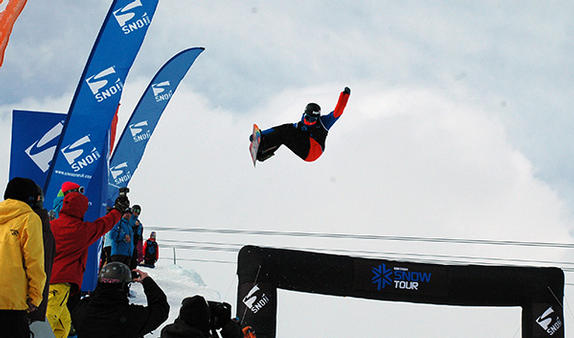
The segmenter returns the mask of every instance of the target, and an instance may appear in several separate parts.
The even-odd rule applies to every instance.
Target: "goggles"
[[[78,188],[71,189],[65,192],[64,195],[66,195],[71,192],[78,192],[82,194],[84,194],[85,190],[86,189],[82,186],[81,186]]]
[[[313,123],[317,121],[319,116],[318,115],[316,116],[311,115],[306,113],[304,117],[306,121]]]

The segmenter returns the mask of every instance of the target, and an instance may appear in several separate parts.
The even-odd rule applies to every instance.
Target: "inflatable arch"
[[[346,296],[370,299],[446,305],[471,306],[522,306],[522,338],[564,337],[563,295],[564,275],[562,269],[550,267],[533,267],[429,264],[394,261],[382,259],[369,259],[292,250],[244,246],[238,254],[238,286],[237,315],[243,322],[255,328],[258,338],[274,338],[276,334],[277,289],[337,296]]]

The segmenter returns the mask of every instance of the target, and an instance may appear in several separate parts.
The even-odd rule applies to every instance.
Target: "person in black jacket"
[[[169,307],[166,295],[147,273],[137,269],[132,270],[136,275],[132,280],[132,273],[127,265],[120,262],[111,262],[103,267],[98,277],[98,284],[93,294],[81,300],[72,313],[72,317],[78,338],[89,338],[93,337],[104,338],[139,338],[159,327],[168,317]],[[147,300],[147,306],[129,304],[128,297],[128,285],[131,281],[142,283]]]
[[[315,103],[309,103],[306,107],[300,121],[295,123],[288,123],[277,126],[261,131],[261,138],[256,158],[259,161],[264,161],[271,157],[280,146],[284,145],[303,160],[310,162],[317,160],[325,150],[325,146],[326,138],[330,129],[334,124],[342,115],[350,95],[350,89],[346,86],[345,89],[341,92],[335,109],[328,115],[321,115],[321,109],[319,105]],[[253,135],[250,135],[250,141],[253,142]]]
[[[219,337],[217,330],[221,330],[221,338],[243,338],[244,336],[241,327],[236,321],[231,319],[231,307],[228,303],[208,302],[199,295],[183,299],[179,315],[176,319],[173,324],[166,325],[161,332],[161,338],[212,338]]]
[[[44,249],[44,268],[46,275],[46,281],[50,280],[53,263],[55,255],[55,247],[56,245],[54,236],[51,230],[49,212],[43,207],[44,199],[42,189],[36,183],[36,202],[32,205],[32,209],[40,218],[42,222],[42,230]],[[29,314],[30,320],[31,322],[38,321],[46,321],[46,314],[48,299],[49,284],[48,281],[45,285],[43,293],[43,300],[37,309]]]

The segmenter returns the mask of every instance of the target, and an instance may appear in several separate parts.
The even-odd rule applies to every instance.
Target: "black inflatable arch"
[[[239,251],[237,272],[239,278],[237,306],[237,316],[243,319],[243,323],[254,327],[258,338],[275,338],[276,331],[277,288],[288,290],[338,296],[348,296],[360,298],[446,305],[475,306],[522,306],[522,338],[564,337],[563,297],[564,275],[562,269],[549,267],[533,267],[427,264],[355,257],[251,246],[245,246]]]

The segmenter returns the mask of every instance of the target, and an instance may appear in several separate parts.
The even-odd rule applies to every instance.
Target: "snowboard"
[[[256,163],[258,150],[261,139],[261,131],[257,125],[253,123],[253,129],[251,141],[249,148],[254,167],[255,167]]]

